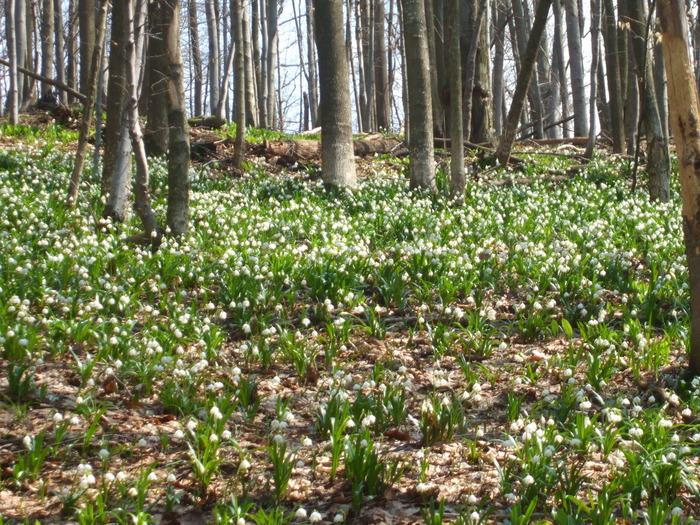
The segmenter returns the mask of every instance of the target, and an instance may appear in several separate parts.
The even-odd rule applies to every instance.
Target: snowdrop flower
[[[240,470],[244,472],[248,471],[250,469],[251,465],[251,464],[247,459],[243,459],[240,463]]]
[[[321,521],[322,520],[322,516],[321,515],[318,511],[314,510],[309,517],[309,522],[312,523],[316,523]]]
[[[148,476],[147,480],[151,482],[155,482],[158,480],[158,476],[156,472],[151,472]]]
[[[222,439],[227,440],[229,440],[230,439],[232,434],[230,430],[224,430],[221,435]]]
[[[336,514],[333,521],[335,522],[333,523],[342,523],[344,520],[345,519],[342,513],[337,513],[339,514]]]
[[[427,484],[423,482],[421,482],[416,485],[416,491],[421,494],[426,492],[428,489],[429,488]]]
[[[295,515],[295,519],[302,520],[307,518],[307,511],[302,507],[301,507],[296,511]]]
[[[524,479],[523,477],[523,482],[525,485],[529,485],[533,484],[535,480],[534,479],[531,475],[527,475]]]

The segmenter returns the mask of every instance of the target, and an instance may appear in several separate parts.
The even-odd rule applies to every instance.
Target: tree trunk
[[[41,75],[48,78],[52,78],[54,65],[54,36],[55,30],[54,25],[55,21],[54,6],[54,0],[41,0]],[[51,90],[51,86],[46,83],[41,83],[41,95],[45,96],[49,94]]]
[[[669,133],[668,97],[666,76],[662,46],[662,42],[658,41],[653,44],[653,58],[654,68],[653,72],[657,102],[661,124],[664,136],[668,139]]]
[[[190,149],[184,85],[183,65],[180,49],[180,0],[158,0],[163,4],[162,17],[162,36],[164,44],[166,70],[165,85],[169,131],[168,170],[167,225],[173,235],[178,236],[186,234],[188,229],[189,209],[189,183]]]
[[[314,49],[315,32],[313,12],[313,5],[312,0],[305,0],[306,10],[307,35],[308,43],[307,53],[308,75],[307,87],[308,91],[310,119],[310,128],[316,128],[318,121],[318,93],[317,88],[318,84],[315,48]]]
[[[463,140],[469,141],[471,136],[472,122],[472,108],[473,104],[476,67],[476,60],[479,40],[481,31],[484,24],[485,13],[487,8],[482,1],[475,5],[476,11],[471,33],[471,38],[469,43],[468,52],[464,65],[465,70],[464,75],[465,83],[464,88],[464,101],[462,110],[463,126]],[[451,116],[457,114],[453,111]],[[450,67],[455,68],[454,64]],[[452,48],[451,52],[455,52]],[[455,84],[451,81],[451,85]]]
[[[493,118],[496,135],[500,136],[502,132],[503,116],[504,80],[505,37],[505,28],[507,24],[507,13],[501,0],[497,0],[494,4],[494,42],[495,48],[494,52],[493,75],[492,87],[493,91]]]
[[[561,0],[554,0],[553,5],[554,31],[552,61],[553,77],[559,90],[559,102],[561,105],[561,110],[562,120],[571,115],[567,86],[566,65],[564,58],[563,45],[563,39],[561,13]],[[562,124],[561,133],[561,137],[569,137],[569,131],[568,121]]]
[[[541,94],[539,88],[539,79],[536,67],[532,72],[533,79],[530,83],[528,91],[528,97],[530,105],[530,121],[533,125],[535,138],[544,138],[544,112]],[[529,10],[525,10],[526,3],[516,0],[512,0],[511,3],[513,10],[519,57],[521,57],[520,63],[520,67],[523,68],[523,58],[527,44],[530,23]]]
[[[107,116],[105,131],[105,144],[102,183],[102,192],[109,195],[108,203],[103,213],[103,217],[111,217],[114,222],[123,222],[127,216],[127,198],[131,175],[131,142],[129,138],[129,115],[128,111],[129,89],[126,76],[127,60],[127,46],[132,28],[129,24],[129,2],[117,2],[113,5],[109,60],[109,75],[106,110]]]
[[[689,270],[691,319],[690,347],[688,351],[689,359],[689,371],[694,375],[700,375],[700,128],[700,110],[696,85],[689,58],[687,21],[684,6],[680,0],[659,0],[658,11],[661,21],[662,39],[670,96],[669,101],[672,126],[677,147],[682,201],[682,214],[686,256]]]
[[[252,18],[251,22],[253,29],[252,35],[253,39],[254,62],[256,66],[256,75],[258,99],[259,121],[259,126],[264,129],[269,127],[267,111],[266,93],[267,87],[267,68],[265,63],[266,49],[268,44],[265,4],[266,0],[252,0],[253,5]]]
[[[62,0],[54,0],[54,31],[55,53],[56,78],[59,83],[66,85],[66,69],[64,55],[64,32],[63,25]],[[64,90],[59,90],[59,102],[62,104],[67,104],[68,98],[67,94]]]
[[[608,89],[610,96],[611,124],[613,145],[613,153],[623,153],[625,145],[624,120],[620,73],[619,54],[618,56],[617,24],[612,0],[604,0],[604,28],[603,35],[605,47],[605,62],[607,75]]]
[[[203,116],[202,94],[203,84],[202,63],[199,42],[198,21],[198,17],[196,0],[188,0],[188,22],[191,59],[192,63],[193,89],[194,116]]]
[[[77,67],[78,49],[78,40],[77,33],[78,19],[75,4],[76,0],[69,0],[67,45],[68,49],[68,64],[66,74],[66,79],[67,85],[79,92]],[[71,104],[74,100],[73,96],[68,96],[68,103]]]
[[[209,114],[214,115],[216,109],[218,105],[220,96],[219,58],[220,54],[219,50],[218,27],[215,6],[214,4],[215,0],[206,0],[205,4],[206,10],[207,29],[208,39],[208,61],[209,83],[210,98],[209,103]]]
[[[647,40],[645,0],[632,0],[628,4],[631,25],[633,36],[633,45],[637,67],[637,74],[642,86],[643,119],[647,143],[647,169],[649,176],[649,193],[651,201],[667,202],[670,198],[670,162],[667,138],[663,132],[655,90],[653,71],[652,57]]]
[[[595,125],[596,111],[597,85],[597,77],[599,65],[599,40],[600,14],[601,0],[591,0],[590,8],[591,10],[591,32],[592,58],[590,78],[589,121],[590,122],[587,146],[584,155],[588,159],[592,158],[597,134]]]
[[[431,86],[427,32],[423,0],[402,0],[404,38],[405,42],[406,64],[405,74],[407,78],[409,122],[410,178],[410,189],[424,188],[436,192],[432,113]]]
[[[27,9],[26,0],[5,0],[15,2],[15,35],[14,33],[15,43],[16,61],[18,69],[23,68],[30,69],[27,59],[28,53],[27,28]],[[27,87],[29,80],[21,76],[17,76],[17,81],[18,111],[25,105],[25,99]]]
[[[248,9],[244,6],[242,15],[243,25],[243,29],[245,61],[245,68],[246,122],[248,126],[258,127],[258,116],[255,75],[255,68],[253,64],[252,46],[251,39],[251,24]]]
[[[462,113],[462,96],[452,96],[450,100],[450,124],[451,152],[450,197],[458,203],[463,203],[466,184],[464,161],[464,131]],[[460,19],[460,1],[450,1],[448,7],[448,18],[450,22],[448,48],[449,89],[452,94],[462,94],[461,48],[460,37],[461,28]],[[474,37],[471,42],[477,43]]]
[[[575,136],[587,136],[588,130],[587,114],[585,97],[585,83],[583,66],[584,62],[583,58],[582,43],[580,25],[580,16],[577,0],[564,0],[566,15],[567,34],[569,51],[574,117],[574,132]]]
[[[266,58],[265,56],[267,74],[266,103],[266,109],[268,120],[268,125],[272,128],[276,128],[276,117],[277,113],[276,102],[276,91],[275,86],[277,63],[278,29],[278,21],[277,0],[267,0],[267,35]]]
[[[92,62],[92,57],[94,49],[96,45],[95,18],[95,0],[78,0],[78,20],[80,39],[80,91],[86,94],[91,73],[90,69]]]
[[[233,37],[235,40],[235,75],[234,80],[235,96],[234,100],[236,128],[236,134],[233,164],[234,168],[240,168],[244,158],[245,148],[246,114],[246,97],[244,47],[243,0],[232,0],[232,13],[234,25],[233,29],[234,31]]]
[[[90,68],[91,72],[89,76],[85,101],[79,129],[79,137],[74,166],[69,185],[69,189],[66,204],[66,206],[70,208],[76,205],[86,155],[91,117],[94,102],[102,48],[107,15],[108,0],[101,0],[95,29],[96,43],[92,57]]]
[[[436,63],[435,27],[434,23],[433,0],[424,0],[424,5],[426,32],[426,38],[428,50],[428,66],[432,112],[433,130],[434,136],[444,136],[445,132],[445,119],[440,96],[440,92],[438,84]]]
[[[385,21],[386,15],[385,11],[384,0],[374,0],[375,17],[374,36],[374,72],[376,96],[375,99],[375,109],[377,124],[379,130],[391,131],[391,101],[392,95],[391,84],[389,83],[387,59],[387,49],[385,39]]]
[[[493,89],[491,83],[491,60],[490,47],[491,37],[489,33],[490,19],[490,0],[476,3],[483,8],[483,20],[476,45],[474,80],[473,88],[471,90],[471,123],[470,136],[472,141],[480,143],[493,143],[494,137],[493,112],[492,108],[493,100]],[[476,27],[476,20],[473,26]]]
[[[148,4],[148,19],[150,38],[149,37],[146,61],[146,66],[148,73],[149,81],[145,95],[148,99],[146,126],[143,139],[148,156],[162,156],[168,151],[169,139],[166,87],[168,83],[168,64],[165,57],[166,53],[164,39],[159,36],[163,30],[163,11],[167,9],[165,1],[155,1]]]
[[[6,20],[5,24],[9,59],[10,65],[10,76],[8,98],[7,104],[9,113],[9,117],[11,125],[17,125],[19,121],[19,106],[18,87],[19,83],[15,31],[15,4],[13,0],[6,1]]]
[[[553,0],[539,0],[533,22],[525,52],[521,58],[521,67],[517,77],[513,98],[503,132],[495,153],[496,158],[501,165],[505,165],[509,160],[521,112],[533,72],[542,34],[547,21],[547,16]]]
[[[352,139],[352,119],[348,77],[348,66],[344,46],[343,13],[342,0],[314,0],[314,12],[318,55],[322,134],[322,174],[324,183],[329,186],[340,187],[350,187],[355,185],[356,175]]]

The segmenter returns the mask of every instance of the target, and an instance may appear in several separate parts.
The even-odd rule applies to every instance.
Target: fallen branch
[[[30,77],[55,87],[70,94],[76,98],[82,101],[86,100],[86,95],[83,94],[67,85],[60,82],[36,73],[23,67],[17,66],[18,71]],[[10,67],[10,61],[0,58],[0,64]]]

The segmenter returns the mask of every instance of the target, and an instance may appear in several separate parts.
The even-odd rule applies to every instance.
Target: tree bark
[[[493,100],[493,88],[491,84],[491,57],[490,48],[491,38],[489,29],[490,25],[490,8],[491,0],[483,1],[484,19],[478,38],[476,51],[475,64],[474,85],[471,91],[472,107],[471,128],[470,132],[471,140],[476,142],[493,143],[494,137],[493,112],[492,108]]]
[[[210,97],[209,102],[209,114],[214,115],[216,109],[219,103],[220,93],[219,58],[220,54],[219,49],[218,26],[215,8],[214,4],[215,0],[206,0],[205,4],[206,10],[207,29],[208,39],[208,64]]]
[[[106,110],[107,116],[105,131],[105,142],[102,183],[102,193],[110,195],[102,216],[112,218],[114,222],[122,222],[126,220],[128,212],[127,203],[131,178],[131,141],[129,137],[129,87],[127,81],[126,68],[132,66],[127,63],[127,46],[132,30],[128,2],[117,2],[113,5],[109,60],[109,75]]]
[[[87,93],[91,73],[90,69],[92,62],[92,55],[97,44],[95,14],[95,0],[78,0],[78,20],[80,40],[80,92]]]
[[[432,114],[433,130],[434,136],[444,136],[445,130],[445,118],[440,97],[440,92],[438,83],[436,63],[436,56],[435,31],[433,5],[433,0],[424,0],[424,7],[426,31],[426,39],[428,50],[428,70],[429,74]]]
[[[150,80],[146,87],[149,91],[145,94],[148,99],[146,125],[143,139],[147,153],[151,156],[162,156],[167,152],[169,145],[169,137],[167,100],[168,70],[169,64],[167,60],[164,39],[161,35],[166,30],[163,26],[164,12],[167,8],[165,2],[155,1],[148,4],[149,31],[151,35],[149,39],[146,61],[147,74]]]
[[[662,40],[668,81],[671,121],[677,146],[682,202],[683,229],[686,255],[689,271],[691,319],[690,347],[688,351],[689,359],[689,371],[694,375],[700,375],[700,128],[700,111],[697,89],[691,64],[689,60],[688,31],[685,10],[681,0],[659,0],[658,11],[661,22]]]
[[[243,0],[232,0],[232,14],[234,21],[235,56],[235,75],[234,79],[235,93],[234,103],[235,109],[236,133],[233,166],[240,169],[244,156],[245,148],[246,114],[246,97],[244,47],[243,12]]]
[[[480,35],[484,22],[486,7],[481,1],[476,6],[476,11],[471,33],[471,39],[469,43],[468,52],[464,65],[465,70],[464,75],[465,82],[464,87],[464,101],[462,110],[463,126],[463,140],[470,140],[472,125],[472,113],[476,67],[476,62],[478,46]],[[451,117],[457,114],[453,111]],[[451,68],[455,68],[454,64],[452,64]],[[454,85],[452,80],[450,86]],[[455,51],[451,49],[452,54]],[[463,91],[460,89],[459,94]]]
[[[186,234],[188,230],[189,210],[189,181],[190,149],[184,85],[183,65],[180,49],[180,0],[157,0],[163,4],[162,16],[163,20],[162,26],[166,68],[165,85],[169,130],[168,169],[167,226],[173,235],[178,236]]]
[[[611,124],[614,153],[622,153],[625,147],[624,118],[621,85],[619,57],[618,53],[617,24],[612,0],[604,0],[604,27],[603,36],[605,47],[605,62],[607,75],[608,89],[610,96]]]
[[[343,14],[342,0],[314,0],[314,12],[318,55],[322,134],[322,174],[324,183],[329,186],[338,187],[350,187],[355,185],[356,177],[352,140],[352,119],[350,97],[348,82],[348,66],[344,46]]]
[[[406,62],[405,74],[407,78],[409,123],[410,189],[424,188],[433,192],[437,190],[435,179],[435,166],[433,144],[433,133],[431,89],[431,79],[429,69],[429,57],[424,7],[423,0],[401,0],[402,7]]]
[[[66,85],[66,69],[64,55],[64,32],[63,25],[62,0],[54,0],[54,31],[55,53],[56,79],[61,84]],[[67,94],[64,90],[59,90],[59,102],[66,105],[68,100]]]
[[[55,21],[54,6],[54,0],[41,0],[41,76],[48,78],[52,78],[54,65],[54,36],[55,30],[54,25]],[[47,96],[51,90],[51,85],[47,83],[41,83],[41,96]]]
[[[503,118],[504,76],[505,38],[505,28],[507,24],[507,13],[501,0],[497,0],[494,4],[494,42],[495,48],[494,52],[493,75],[492,87],[493,91],[493,118],[496,135],[500,136],[502,132]]]
[[[308,43],[307,55],[308,75],[307,87],[308,91],[310,119],[310,128],[316,128],[318,121],[318,85],[316,55],[314,46],[315,36],[315,32],[313,12],[313,5],[312,0],[305,0],[306,10],[307,35]]]
[[[464,120],[462,114],[462,96],[455,96],[450,98],[450,136],[451,140],[450,191],[451,198],[459,203],[463,203],[466,184],[464,161]],[[449,89],[451,93],[462,94],[462,85],[460,27],[460,1],[451,1],[448,6],[448,18],[450,25],[448,49],[449,65]],[[476,38],[472,38],[472,43],[476,44]]]
[[[196,0],[188,0],[188,21],[190,50],[192,63],[193,85],[194,92],[193,94],[194,116],[203,116],[202,94],[203,84],[202,67],[202,63],[199,42],[198,21],[198,17]]]
[[[277,63],[278,29],[278,21],[277,0],[267,0],[267,35],[266,58],[265,56],[267,74],[266,103],[266,111],[268,119],[268,125],[272,128],[276,128],[276,117],[277,113],[276,102],[276,91],[275,86]]]
[[[642,86],[643,119],[647,143],[647,171],[649,175],[649,190],[650,200],[654,201],[667,202],[670,198],[670,162],[667,138],[663,132],[655,90],[653,71],[652,57],[648,44],[646,26],[646,0],[633,0],[628,3],[629,13],[633,36],[633,45],[638,78]]]
[[[597,77],[599,65],[599,42],[600,12],[600,0],[591,0],[590,6],[591,12],[591,35],[592,57],[590,77],[589,122],[590,122],[587,146],[584,155],[588,159],[592,159],[597,132],[595,124],[596,110],[597,86]]]
[[[66,74],[66,81],[68,86],[79,92],[77,67],[78,49],[78,39],[77,34],[78,18],[75,5],[77,0],[69,0],[67,45],[68,49],[68,64]],[[70,105],[73,101],[73,96],[69,96],[67,100]]]
[[[6,1],[6,19],[5,23],[9,60],[10,73],[8,99],[7,103],[8,107],[10,123],[13,125],[17,125],[19,121],[19,107],[18,86],[19,82],[16,44],[15,33],[15,4],[13,0]]]
[[[66,206],[70,208],[76,205],[86,155],[91,115],[95,98],[96,87],[105,29],[107,14],[108,0],[101,0],[101,2],[96,23],[96,44],[92,57],[85,101],[79,129],[79,137],[74,166],[69,185],[69,189],[66,204]]]
[[[561,13],[561,0],[553,0],[553,7],[554,29],[552,61],[553,77],[559,90],[559,102],[561,105],[561,111],[562,119],[568,118],[571,114],[567,87],[566,64],[564,59],[563,44],[563,39]],[[562,124],[561,133],[561,137],[569,137],[569,132],[568,121]]]
[[[544,30],[552,0],[539,0],[536,10],[532,27],[524,54],[521,58],[521,67],[517,77],[515,90],[503,133],[497,147],[495,155],[500,164],[504,165],[508,162],[517,130],[517,126],[532,76],[538,51],[540,46],[540,40]]]
[[[246,110],[246,122],[248,126],[254,127],[258,127],[258,115],[256,91],[255,70],[252,51],[251,28],[249,13],[248,9],[244,6],[242,17],[243,23],[243,28],[245,63],[245,80]],[[314,45],[310,44],[311,48]]]
[[[587,136],[588,132],[584,73],[583,66],[584,62],[583,58],[581,32],[580,27],[580,16],[577,0],[564,0],[566,15],[567,35],[569,51],[574,117],[574,132],[575,136]]]

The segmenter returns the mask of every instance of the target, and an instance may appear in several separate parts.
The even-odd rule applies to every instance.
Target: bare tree
[[[589,107],[590,111],[589,120],[590,123],[587,146],[584,155],[588,159],[592,158],[597,134],[595,125],[597,88],[597,76],[599,65],[599,33],[601,14],[601,7],[600,0],[591,0],[590,9],[591,7],[591,28],[592,58],[590,78],[590,96]]]
[[[612,0],[604,0],[604,25],[603,36],[605,47],[605,60],[608,88],[610,95],[611,124],[614,153],[623,153],[625,141],[624,126],[624,115],[622,98],[617,31],[617,23]]]
[[[78,0],[78,21],[80,40],[80,92],[87,93],[91,73],[90,69],[92,62],[92,58],[97,39],[95,28],[96,27],[95,12],[95,0]]]
[[[63,12],[61,0],[54,0],[54,27],[55,57],[56,77],[58,82],[65,85],[67,81],[66,78],[66,68],[64,56],[64,43]],[[64,90],[59,90],[59,103],[66,104],[68,99],[67,94]]]
[[[235,97],[234,101],[235,109],[236,133],[233,163],[234,167],[240,168],[243,160],[245,151],[246,103],[246,96],[244,48],[243,0],[232,0],[232,13],[234,25],[235,53],[235,76],[234,80],[235,90]]]
[[[205,4],[206,10],[207,29],[208,39],[208,61],[209,83],[210,98],[209,102],[210,114],[214,114],[219,103],[220,95],[220,87],[221,83],[219,75],[220,71],[219,59],[220,57],[218,27],[218,23],[215,6],[215,0],[206,0]]]
[[[386,12],[384,2],[386,0],[374,0],[374,68],[375,90],[375,110],[378,129],[391,130],[391,86],[389,82],[389,78],[386,41],[385,42]]]
[[[314,0],[314,13],[318,56],[322,135],[322,174],[324,183],[330,186],[343,187],[354,186],[356,177],[352,136],[352,120],[348,76],[348,67],[344,44],[342,0]]]
[[[451,160],[450,195],[452,199],[460,203],[464,202],[464,194],[466,182],[464,163],[464,131],[462,113],[462,97],[458,95],[462,93],[461,51],[460,38],[461,34],[460,1],[449,2],[447,12],[450,23],[447,53],[449,60],[447,67],[449,72],[449,91],[455,95],[450,98],[450,116]]]
[[[436,192],[433,136],[432,107],[427,30],[423,0],[401,0],[406,59],[405,75],[407,79],[409,124],[410,180],[410,189],[425,188]]]
[[[188,0],[188,22],[190,49],[192,65],[193,85],[193,92],[194,116],[201,116],[203,113],[202,97],[203,79],[202,63],[199,42],[198,17],[196,0]]]
[[[41,75],[47,78],[53,78],[54,58],[54,35],[55,31],[54,26],[55,21],[53,0],[41,0]],[[42,83],[41,88],[42,97],[46,95],[51,91],[51,85],[46,83]]]
[[[68,208],[76,205],[87,149],[91,116],[96,94],[97,78],[102,51],[108,6],[108,0],[101,0],[95,29],[96,43],[92,57],[86,95],[79,130],[79,137],[74,166],[71,177],[66,204]]]
[[[569,52],[574,116],[574,134],[577,136],[587,136],[588,132],[588,126],[586,106],[585,85],[583,65],[584,63],[583,59],[582,42],[580,26],[580,14],[577,0],[564,0],[566,15],[567,35]]]
[[[669,86],[671,121],[679,155],[679,172],[681,188],[683,225],[686,257],[689,270],[691,322],[689,357],[689,372],[694,375],[700,375],[700,128],[700,106],[692,68],[689,59],[688,32],[686,14],[683,3],[679,0],[659,0],[658,11],[661,21],[663,49]]]
[[[6,30],[8,51],[10,66],[10,82],[8,96],[8,106],[10,123],[14,125],[18,124],[19,118],[19,103],[18,88],[19,84],[18,69],[18,62],[15,33],[15,4],[13,0],[6,1],[6,17],[5,26]]]
[[[495,155],[499,163],[503,165],[508,162],[517,130],[518,123],[523,107],[528,88],[531,81],[537,55],[540,46],[540,42],[547,20],[549,9],[553,0],[539,0],[535,13],[533,22],[525,52],[521,58],[521,66],[517,77],[515,90],[502,135],[498,144]]]

